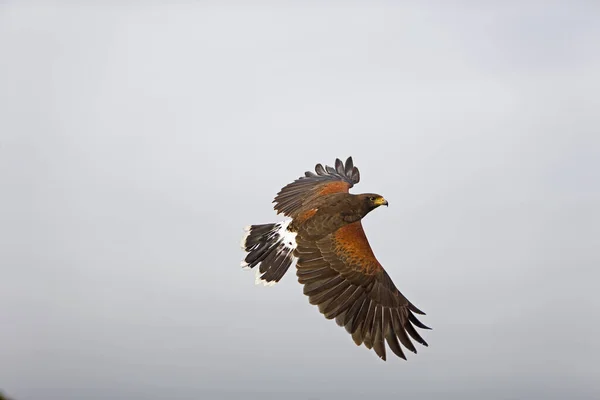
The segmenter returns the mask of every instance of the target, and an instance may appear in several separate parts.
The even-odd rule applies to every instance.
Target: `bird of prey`
[[[422,345],[428,345],[415,328],[430,329],[418,320],[414,314],[425,315],[399,291],[373,253],[361,224],[362,218],[375,209],[389,203],[382,196],[374,193],[350,194],[348,190],[360,181],[360,175],[350,156],[345,163],[336,158],[335,167],[316,165],[315,173],[309,172],[281,189],[273,201],[275,210],[289,218],[283,222],[247,226],[241,245],[247,254],[241,266],[247,269],[256,268],[256,282],[271,286],[280,281],[291,265],[296,261],[296,274],[305,294],[327,319],[335,319],[337,324],[344,327],[358,346],[362,344],[371,349],[382,359],[386,359],[386,344],[396,356],[406,359],[401,344],[410,351],[417,352],[411,338]]]

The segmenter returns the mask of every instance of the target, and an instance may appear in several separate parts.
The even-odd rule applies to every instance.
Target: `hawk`
[[[335,167],[316,165],[315,173],[309,172],[281,189],[273,201],[275,210],[289,218],[283,222],[248,226],[241,246],[247,254],[241,266],[247,269],[256,268],[256,284],[273,285],[279,281],[295,261],[297,277],[310,304],[318,306],[319,311],[328,319],[333,319],[349,333],[357,346],[363,344],[369,349],[373,349],[381,359],[386,360],[386,344],[396,356],[406,359],[402,346],[412,352],[418,352],[410,338],[424,346],[428,345],[415,328],[430,329],[418,320],[414,314],[425,314],[415,306],[400,292],[373,253],[361,224],[362,218],[375,209],[389,203],[382,196],[374,193],[350,194],[348,190],[360,181],[359,169],[353,165],[353,160],[350,156],[345,163],[336,158]]]

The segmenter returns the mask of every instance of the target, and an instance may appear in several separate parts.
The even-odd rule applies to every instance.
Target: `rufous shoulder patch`
[[[346,263],[356,265],[364,272],[368,274],[374,274],[383,268],[376,258],[372,250],[362,227],[362,225],[359,221],[348,225],[344,226],[336,231],[333,235],[334,243],[334,250],[339,257]]]
[[[324,185],[323,186],[319,191],[319,195],[325,195],[329,194],[338,193],[348,192],[350,187],[350,186],[347,182],[341,181],[333,181],[335,182],[328,183]]]

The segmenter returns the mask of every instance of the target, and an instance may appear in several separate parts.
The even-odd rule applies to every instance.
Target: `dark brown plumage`
[[[386,344],[399,357],[406,359],[402,346],[416,354],[416,349],[411,339],[427,347],[427,344],[414,327],[429,329],[416,318],[415,314],[424,314],[401,294],[374,255],[361,224],[361,219],[377,207],[389,204],[382,196],[372,193],[353,195],[348,190],[360,181],[360,174],[350,157],[345,163],[336,158],[335,168],[316,164],[315,173],[306,172],[304,176],[285,186],[274,199],[275,210],[292,219],[285,222],[277,224],[252,225],[248,228],[242,246],[248,253],[242,265],[249,268],[259,266],[257,270],[257,283],[273,284],[279,281],[296,259],[298,281],[304,285],[304,293],[327,319],[334,319],[350,333],[355,343],[374,350],[381,359],[386,359]]]

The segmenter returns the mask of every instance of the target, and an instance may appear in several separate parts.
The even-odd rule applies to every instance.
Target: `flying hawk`
[[[350,156],[345,163],[336,158],[335,168],[316,164],[315,173],[310,172],[282,188],[273,201],[275,210],[290,218],[283,222],[248,226],[241,247],[248,253],[241,265],[246,269],[256,268],[256,283],[262,282],[266,285],[273,285],[281,279],[292,264],[297,261],[297,276],[311,304],[318,306],[320,312],[328,319],[334,319],[350,333],[357,346],[363,344],[369,349],[373,349],[381,359],[386,360],[386,342],[393,353],[406,360],[401,344],[410,351],[417,352],[411,338],[422,345],[428,345],[415,328],[430,329],[418,320],[414,314],[424,314],[401,294],[373,253],[360,220],[377,207],[389,204],[381,195],[370,193],[354,195],[348,190],[360,181],[360,175]]]

